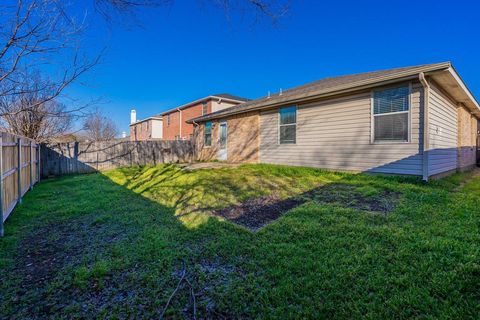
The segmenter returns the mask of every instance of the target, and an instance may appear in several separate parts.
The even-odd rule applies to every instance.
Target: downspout
[[[182,133],[182,113],[181,109],[177,108],[177,111],[179,111],[179,132],[180,140],[183,140]]]
[[[419,80],[423,86],[424,92],[423,106],[424,111],[423,122],[423,148],[422,171],[423,181],[428,181],[429,177],[429,134],[429,103],[430,87],[428,82],[425,77],[425,75],[422,71],[419,75]]]

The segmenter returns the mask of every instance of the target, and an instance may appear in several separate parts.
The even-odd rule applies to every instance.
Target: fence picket
[[[12,134],[0,132],[0,236],[4,235],[4,223],[13,210],[15,206],[21,202],[23,194],[33,187],[33,184],[39,181],[40,165],[38,161],[40,147],[36,142],[30,139]],[[38,150],[37,161],[34,160],[33,149],[34,144]],[[36,165],[37,177],[34,178],[33,166]]]

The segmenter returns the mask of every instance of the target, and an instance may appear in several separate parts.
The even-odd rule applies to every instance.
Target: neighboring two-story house
[[[248,101],[247,99],[227,94],[215,94],[185,104],[162,113],[161,116],[163,120],[163,140],[183,140],[190,139],[193,134],[193,124],[187,122],[188,120],[225,109]]]
[[[136,141],[157,140],[162,139],[163,135],[163,126],[162,117],[159,115],[153,116],[142,120],[136,121],[136,111],[132,109],[131,113],[130,136],[130,141]]]

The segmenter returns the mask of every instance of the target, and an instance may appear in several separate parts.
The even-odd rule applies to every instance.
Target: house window
[[[202,115],[204,115],[208,113],[208,104],[207,102],[203,102],[202,107]]]
[[[374,132],[373,137],[374,142],[393,141],[407,142],[409,135],[409,92],[410,90],[408,86],[395,88],[378,91],[374,91],[373,98],[373,128]]]
[[[205,123],[204,144],[206,146],[211,146],[212,140],[212,123],[213,122],[209,121]]]
[[[167,126],[170,126],[170,114],[168,114],[167,117]]]
[[[297,109],[295,105],[290,107],[286,107],[279,110],[279,144],[296,144],[296,117]]]

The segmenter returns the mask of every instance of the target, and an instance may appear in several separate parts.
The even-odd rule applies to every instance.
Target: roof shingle
[[[326,78],[303,85],[299,86],[283,91],[282,94],[278,93],[257,99],[244,102],[235,106],[212,113],[204,116],[189,120],[189,122],[200,122],[240,113],[259,109],[277,103],[283,102],[287,103],[292,100],[301,97],[307,97],[314,94],[334,92],[340,89],[359,86],[365,82],[379,82],[386,77],[401,77],[406,74],[421,72],[426,69],[431,70],[446,68],[451,66],[450,62],[442,62],[444,63],[429,64],[407,67],[384,70]]]

